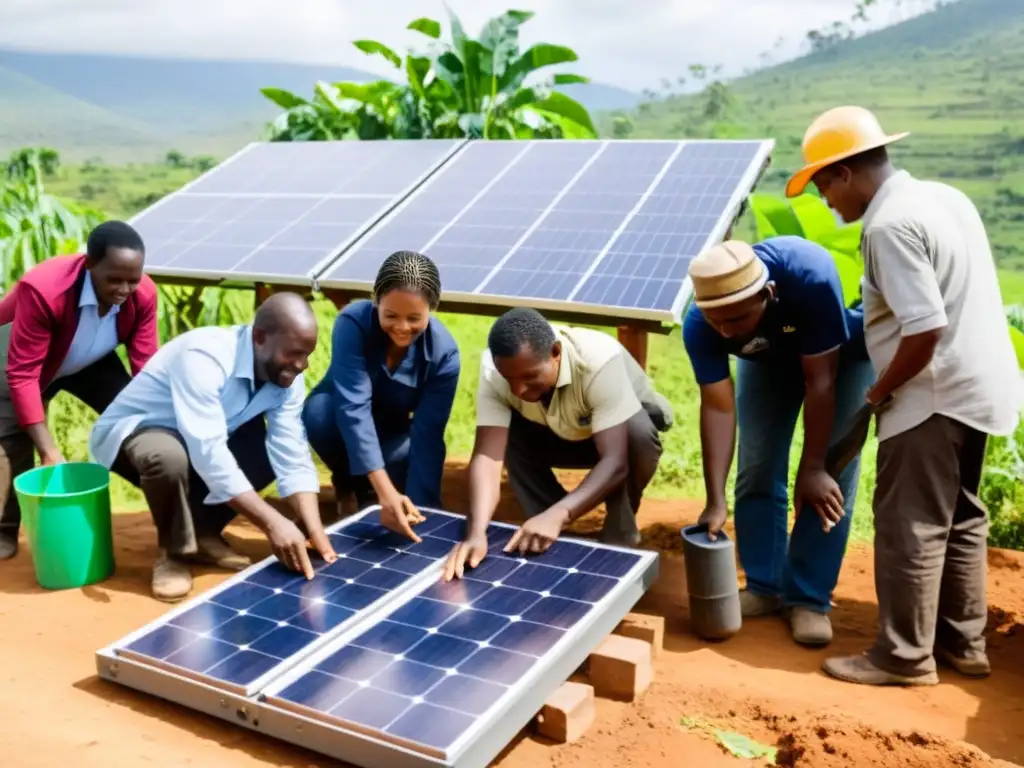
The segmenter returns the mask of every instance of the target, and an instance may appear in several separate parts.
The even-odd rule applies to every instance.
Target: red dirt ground
[[[688,717],[780,747],[776,765],[807,767],[980,768],[1024,761],[1024,554],[994,550],[989,555],[990,655],[995,674],[986,681],[971,681],[942,670],[942,684],[925,690],[875,689],[836,682],[819,673],[825,655],[860,651],[873,637],[875,622],[872,551],[866,546],[851,546],[835,598],[835,641],[826,652],[795,647],[779,619],[750,620],[735,638],[714,646],[698,640],[688,630],[686,588],[678,529],[695,519],[700,507],[692,502],[647,501],[640,514],[645,546],[662,550],[659,581],[642,600],[637,611],[667,616],[666,651],[656,663],[655,682],[634,705],[599,700],[597,722],[577,745],[554,746],[526,729],[494,763],[503,768],[626,768],[695,766],[713,768],[753,764],[729,756],[706,734],[683,727],[680,720]],[[155,553],[155,532],[144,513],[116,516],[118,574],[106,583],[53,594],[36,586],[28,553],[0,566],[0,636],[6,651],[0,657],[0,763],[20,768],[63,766],[281,766],[291,768],[337,765],[322,757],[96,678],[93,652],[160,615],[167,607],[148,597],[149,570]],[[448,509],[465,510],[464,473],[453,466],[446,487]],[[260,557],[267,549],[251,529],[236,524],[229,531],[241,549]],[[205,571],[197,577],[197,592],[217,584],[226,574]],[[517,509],[507,490],[498,517],[515,521]],[[591,521],[580,532],[596,528]]]

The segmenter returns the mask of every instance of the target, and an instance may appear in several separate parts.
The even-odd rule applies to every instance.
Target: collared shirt
[[[865,212],[862,240],[865,273],[862,279],[867,347],[876,371],[882,372],[892,361],[901,338],[941,328],[945,330],[928,367],[896,391],[891,405],[878,415],[878,436],[881,441],[917,426],[934,414],[942,414],[988,434],[1009,435],[1016,426],[1021,402],[1021,378],[1008,329],[995,266],[984,224],[975,206],[965,194],[947,184],[918,180],[903,170],[886,180]]]
[[[641,367],[616,339],[600,331],[552,325],[561,344],[562,355],[554,391],[549,405],[526,402],[512,394],[507,382],[496,369],[489,350],[483,352],[477,399],[477,426],[509,427],[512,408],[527,419],[549,428],[560,438],[571,441],[581,441],[591,438],[593,433],[604,431],[627,421],[641,409],[643,402],[657,402],[649,380]]]
[[[820,354],[848,344],[861,359],[868,359],[864,344],[862,310],[847,308],[837,267],[830,253],[820,245],[797,236],[782,236],[768,239],[751,247],[767,268],[770,281],[775,283],[776,298],[769,305],[753,337],[738,342],[724,338],[709,324],[696,304],[691,304],[683,322],[683,340],[698,383],[701,387],[730,378],[729,356],[733,355],[753,362],[797,367],[800,357]]]
[[[111,468],[124,440],[141,428],[158,427],[177,430],[184,440],[192,465],[210,490],[204,502],[210,505],[223,503],[253,489],[227,446],[228,438],[238,427],[264,413],[267,421],[267,452],[282,498],[298,492],[319,492],[319,481],[301,419],[305,388],[302,374],[287,389],[268,382],[256,387],[251,325],[225,327],[205,327],[186,332],[163,346],[96,421],[89,438],[89,452],[97,462]]]
[[[112,305],[105,316],[99,316],[99,304],[90,273],[85,269],[79,305],[79,316],[77,329],[67,353],[55,377],[59,378],[74,374],[106,356],[115,350],[118,344],[117,325],[117,315],[121,307]]]
[[[388,338],[380,326],[376,307],[369,300],[348,304],[337,316],[332,334],[332,350],[329,371],[314,390],[330,392],[352,476],[361,476],[385,467],[380,440],[406,433],[410,434],[409,457],[404,493],[418,506],[441,506],[440,492],[446,452],[445,431],[455,398],[461,368],[459,350],[453,337],[436,316],[430,318],[427,328],[411,344],[405,356],[392,372],[387,366]]]

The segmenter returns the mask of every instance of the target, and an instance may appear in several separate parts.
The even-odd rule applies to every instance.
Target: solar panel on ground
[[[758,176],[774,144],[770,141],[538,141],[530,142],[471,142],[315,279],[322,288],[366,289],[382,259],[394,249],[409,248],[424,251],[440,266],[446,300],[516,306],[678,322],[682,310],[687,264],[699,251],[721,238]]]
[[[152,275],[246,281],[254,280],[309,285],[311,276],[329,263],[343,248],[390,209],[462,144],[464,140],[400,140],[368,142],[255,143],[250,145],[203,176],[142,212],[131,221],[147,244],[146,271]]]
[[[426,509],[427,521],[416,528],[423,541],[417,545],[382,528],[375,508],[328,529],[340,559],[330,566],[319,562],[317,577],[308,582],[268,559],[96,654],[101,676],[359,765],[483,767],[488,764],[643,594],[656,574],[657,554],[562,538],[546,554],[523,557],[501,552],[516,527],[493,522],[488,530],[489,556],[461,580],[440,583],[441,561],[465,532],[463,517]]]

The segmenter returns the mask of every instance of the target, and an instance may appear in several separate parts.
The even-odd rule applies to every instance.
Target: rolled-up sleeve
[[[348,455],[350,473],[355,476],[366,475],[385,466],[372,412],[372,387],[364,351],[365,336],[354,320],[341,313],[337,318],[332,335],[332,354],[329,372],[330,386],[337,424]]]
[[[220,393],[225,384],[227,375],[221,363],[209,352],[190,348],[182,356],[181,360],[170,369],[168,379],[177,428],[185,442],[192,465],[210,490],[205,502],[210,505],[225,503],[243,493],[253,489],[228,447],[228,430]]]
[[[267,435],[266,442],[269,461],[274,471],[279,495],[283,498],[302,492],[319,493],[320,484],[301,418],[305,389],[303,377],[299,375],[290,387],[284,401],[278,406],[267,411]]]
[[[865,233],[865,244],[869,251],[876,284],[900,325],[902,336],[911,336],[945,327],[948,323],[945,307],[933,265],[921,236],[909,226],[892,224],[873,228]]]
[[[457,390],[461,366],[459,353],[456,348],[446,356],[436,371],[426,382],[413,416],[410,438],[409,466],[406,487],[407,494],[415,505],[439,507],[441,502],[440,493],[446,455],[445,431],[452,409]]]

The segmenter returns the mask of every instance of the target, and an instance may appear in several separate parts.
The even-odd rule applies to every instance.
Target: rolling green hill
[[[762,189],[779,192],[786,177],[800,165],[800,142],[807,125],[822,111],[841,104],[856,104],[873,109],[889,132],[911,130],[912,135],[892,149],[896,160],[915,174],[948,181],[971,195],[983,212],[1002,268],[1024,270],[1024,0],[962,0],[925,15],[820,53],[759,72],[729,84],[735,103],[725,105],[714,127],[703,116],[709,100],[699,97],[672,98],[650,105],[634,116],[635,137],[671,137],[717,128],[719,132],[775,137],[777,150]]]

